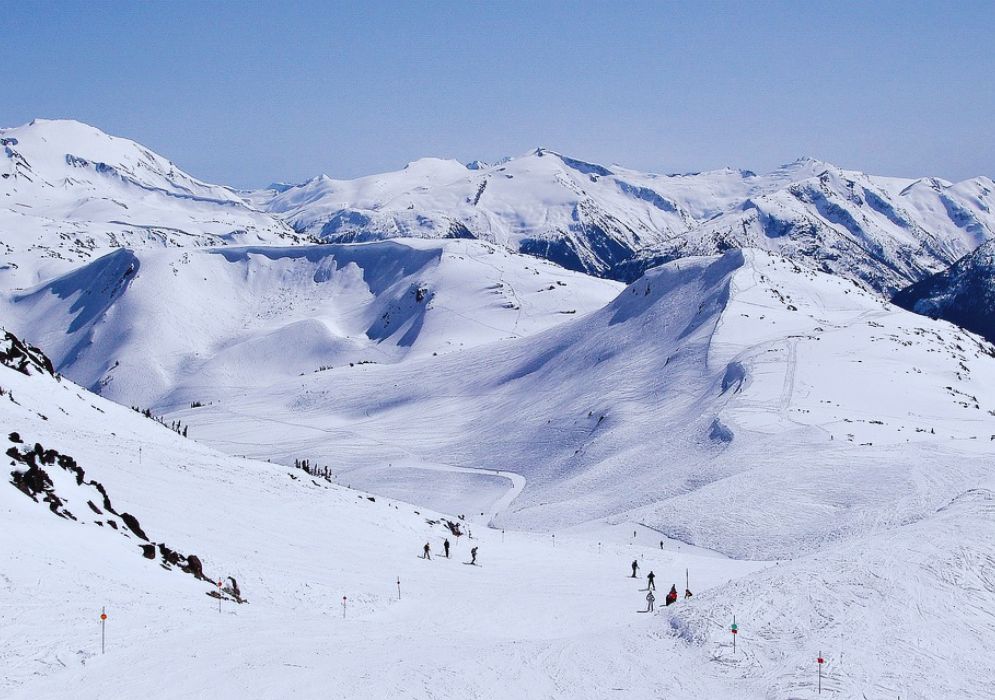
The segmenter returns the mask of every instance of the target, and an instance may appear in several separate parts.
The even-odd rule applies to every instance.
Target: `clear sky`
[[[542,145],[585,159],[666,173],[729,166],[766,170],[803,154],[878,174],[962,178],[995,172],[995,1],[920,2],[562,2],[261,2],[20,2],[0,1],[0,126],[15,126],[36,117],[71,117],[142,142],[204,180],[248,187],[279,180],[298,181],[320,173],[346,178],[396,168],[422,156],[491,160]]]

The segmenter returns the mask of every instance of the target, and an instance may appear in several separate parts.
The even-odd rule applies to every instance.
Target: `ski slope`
[[[9,698],[104,697],[354,697],[679,697],[816,698],[815,654],[827,657],[823,690],[837,696],[986,697],[993,664],[984,652],[993,631],[992,483],[965,492],[916,523],[881,530],[788,562],[737,561],[675,542],[639,525],[600,523],[548,533],[505,532],[470,523],[472,539],[451,537],[432,511],[388,498],[367,496],[289,468],[225,456],[29,364],[29,376],[0,365],[0,418],[24,442],[7,444],[23,451],[34,441],[74,458],[121,511],[135,515],[149,539],[200,557],[205,573],[236,578],[244,604],[232,602],[228,580],[219,612],[211,583],[143,558],[135,532],[95,525],[112,518],[86,509],[91,490],[50,467],[57,495],[78,520],[63,519],[7,482],[0,491],[4,555],[0,693]],[[683,588],[686,569],[696,597],[645,615],[645,578],[650,569],[657,574],[658,608],[670,583]],[[741,629],[735,654],[727,628],[734,614]],[[106,653],[101,654],[99,615],[106,608]],[[454,543],[452,560],[440,557],[445,536]],[[466,565],[470,545],[478,547],[479,566]],[[434,547],[431,562],[418,557],[425,541]],[[628,578],[632,559],[640,564],[639,579]]]
[[[603,518],[637,520],[676,538],[738,557],[770,559],[796,556],[833,542],[923,518],[986,476],[990,438],[995,432],[995,406],[984,389],[995,381],[992,346],[956,328],[900,310],[847,281],[759,251],[732,251],[721,257],[680,260],[646,274],[602,310],[528,338],[491,344],[445,357],[426,357],[397,364],[334,369],[171,415],[191,424],[196,437],[229,452],[287,463],[302,455],[331,467],[342,483],[439,507],[451,502],[453,490],[503,490],[492,477],[456,486],[436,464],[515,472],[526,478],[526,488],[496,524],[541,532]],[[763,508],[744,510],[744,503],[763,503]]]

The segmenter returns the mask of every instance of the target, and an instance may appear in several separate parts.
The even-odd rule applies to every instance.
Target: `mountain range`
[[[992,665],[984,651],[995,617],[992,523],[995,353],[991,340],[995,184],[984,176],[958,183],[868,175],[805,158],[765,174],[736,170],[660,175],[589,163],[542,148],[492,164],[423,158],[398,171],[351,180],[318,179],[248,192],[202,182],[142,146],[76,122],[38,120],[0,133],[0,322],[0,406],[9,476],[0,490],[4,591],[9,594],[0,694],[19,697],[200,695],[221,674],[242,695],[468,697],[604,697],[628,689],[634,697],[816,697],[814,660],[826,655],[826,688],[845,697],[987,697]],[[628,579],[630,561],[696,593],[656,614],[633,615],[647,591]],[[105,659],[91,650],[95,624],[82,619],[109,605],[112,649]],[[727,624],[739,619],[741,651],[733,651]],[[443,539],[452,540],[459,561],[439,556]],[[480,550],[481,562],[468,560],[464,536]]]

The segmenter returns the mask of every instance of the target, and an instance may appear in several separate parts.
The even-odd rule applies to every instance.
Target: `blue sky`
[[[254,187],[275,180],[299,181],[320,172],[346,178],[398,167],[421,156],[491,160],[542,145],[585,159],[662,172],[732,166],[764,171],[804,154],[879,174],[960,178],[995,173],[995,53],[991,41],[995,2],[928,3],[924,2],[418,2],[268,2],[9,2],[0,3],[0,126],[14,126],[38,117],[72,117],[142,142],[204,180]]]

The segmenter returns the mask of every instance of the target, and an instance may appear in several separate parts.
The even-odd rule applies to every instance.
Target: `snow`
[[[932,178],[927,181],[871,176],[805,157],[766,174],[730,169],[680,175],[657,175],[614,166],[606,168],[541,148],[494,166],[478,163],[471,170],[451,161],[427,159],[400,171],[346,181],[318,178],[295,188],[256,192],[249,197],[254,204],[285,219],[297,229],[333,242],[399,237],[476,237],[592,274],[631,281],[648,268],[679,256],[716,254],[732,247],[758,247],[790,257],[813,260],[825,270],[850,278],[886,296],[946,266],[995,235],[995,189],[986,177],[955,184]]]
[[[422,158],[395,172],[347,181],[325,177],[248,194],[198,181],[142,146],[72,121],[38,121],[0,132],[0,323],[46,350],[56,365],[10,335],[0,338],[0,434],[8,464],[0,489],[0,696],[13,698],[110,697],[675,697],[816,698],[816,656],[825,656],[823,694],[831,697],[988,698],[995,669],[988,650],[995,630],[995,511],[990,453],[995,433],[995,346],[961,328],[889,304],[890,293],[963,259],[927,285],[933,299],[976,311],[990,285],[993,183],[985,177],[956,183],[871,176],[805,157],[765,175],[734,169],[661,176],[587,162],[543,148],[493,165]],[[657,574],[657,612],[646,614],[645,578],[629,578],[631,561]],[[695,596],[664,609],[666,591],[686,577]],[[186,438],[128,406],[147,406],[189,431]],[[302,458],[331,474],[326,480],[292,466]],[[107,611],[107,654],[101,654],[98,614]],[[729,625],[735,618],[740,633],[733,653]],[[445,537],[454,544],[452,560],[441,557]],[[627,286],[581,272],[635,280]]]
[[[340,367],[170,415],[191,423],[198,438],[228,451],[286,463],[302,451],[331,466],[342,483],[428,503],[449,485],[446,476],[427,472],[438,464],[514,472],[526,477],[528,487],[496,524],[542,532],[600,518],[638,520],[680,539],[740,557],[789,557],[868,530],[918,520],[982,478],[988,468],[980,459],[995,431],[995,407],[983,389],[995,380],[991,346],[953,327],[908,313],[843,280],[758,251],[732,252],[718,258],[684,259],[650,272],[601,311],[522,339],[486,345],[444,357],[423,357],[396,364]],[[743,514],[740,504],[763,501],[766,508]],[[417,479],[396,472],[420,469]]]
[[[603,306],[622,288],[619,283],[596,279],[476,241],[401,240],[359,245],[341,245],[143,250],[120,249],[72,272],[8,298],[6,306],[10,327],[47,350],[58,370],[87,387],[127,405],[174,407],[233,396],[252,388],[296,380],[299,376],[362,363],[393,363],[410,356],[440,355],[502,339],[527,336]]]
[[[788,562],[735,561],[669,540],[641,526],[596,524],[546,533],[506,532],[471,523],[472,540],[453,538],[453,560],[440,557],[444,531],[429,510],[379,496],[374,500],[290,468],[223,456],[130,411],[45,374],[25,376],[0,366],[0,384],[15,395],[0,400],[2,423],[25,439],[74,455],[89,477],[102,482],[118,510],[134,513],[152,539],[200,556],[208,573],[236,577],[247,605],[207,597],[212,585],[142,558],[134,538],[84,522],[63,521],[9,485],[0,491],[5,568],[0,693],[12,698],[143,696],[153,697],[250,696],[358,697],[656,697],[815,697],[815,655],[827,657],[823,691],[839,696],[987,697],[994,569],[988,548],[993,533],[991,484],[964,493],[917,523],[884,529]],[[660,610],[669,584],[681,587],[685,568],[696,596]],[[658,612],[645,615],[645,573],[657,573]],[[70,509],[83,515],[70,481],[57,484]],[[98,614],[107,609],[107,652],[101,655]],[[727,630],[734,614],[741,629],[734,655]],[[480,567],[466,566],[470,544],[478,547]],[[434,546],[432,562],[418,557],[425,540]],[[640,563],[640,579],[627,578],[632,559]]]
[[[23,126],[0,130],[0,246],[5,264],[0,265],[0,282],[5,289],[33,285],[122,245],[145,247],[219,245],[237,241],[244,244],[293,240],[294,234],[284,223],[250,207],[229,188],[205,183],[183,172],[167,159],[130,140],[110,136],[92,127],[72,120],[37,120]]]

